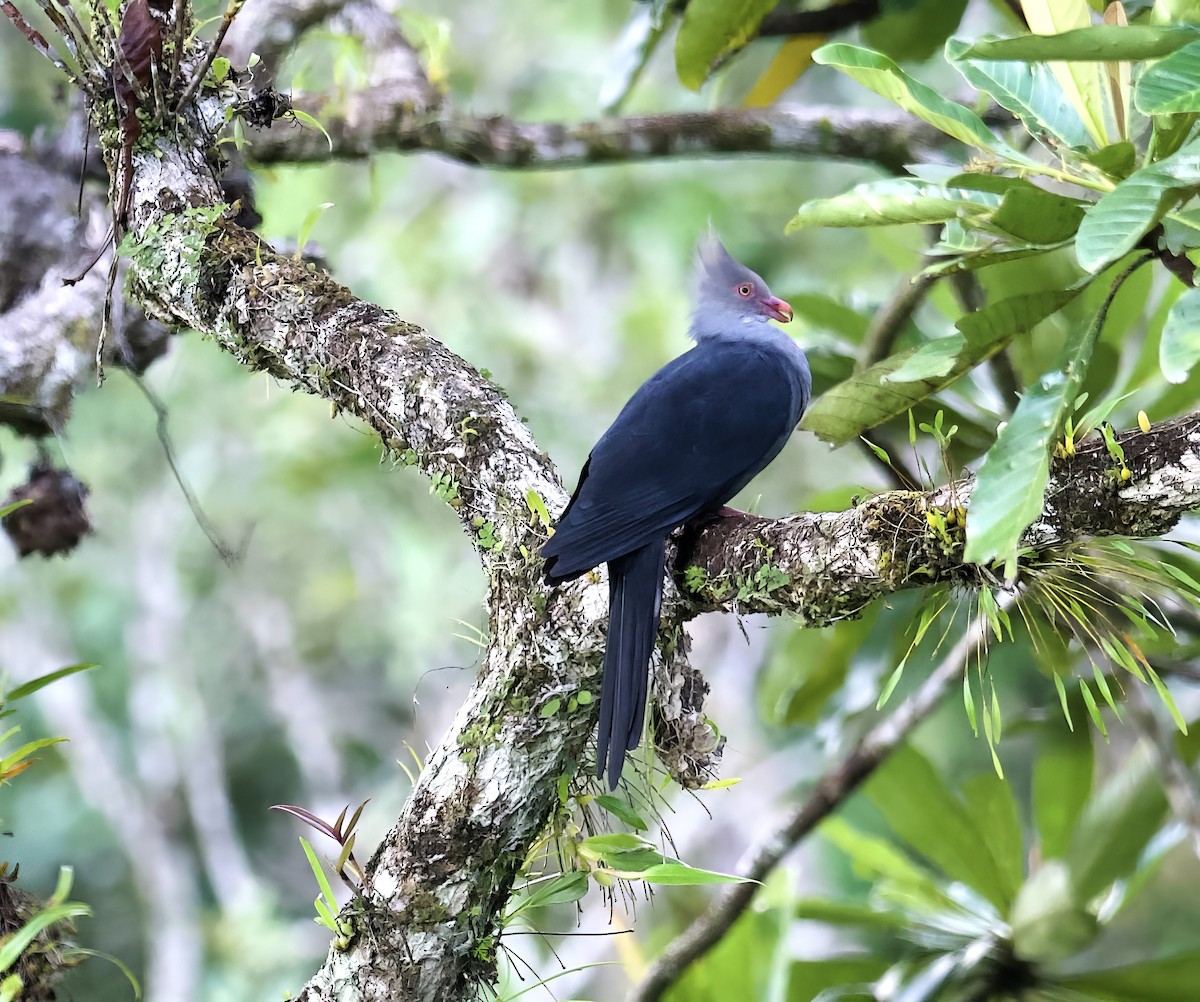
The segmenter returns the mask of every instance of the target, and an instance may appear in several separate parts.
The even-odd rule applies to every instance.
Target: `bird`
[[[569,503],[541,549],[546,583],[553,586],[575,579],[603,563],[608,565],[609,617],[601,687],[595,776],[616,790],[627,753],[638,746],[643,729],[650,663],[659,625],[668,537],[684,524],[704,524],[729,511],[723,507],[775,458],[791,435],[811,399],[811,375],[804,351],[790,336],[767,321],[791,322],[791,305],[773,295],[760,276],[733,258],[710,227],[697,246],[689,335],[696,344],[658,370],[636,391],[590,452]]]

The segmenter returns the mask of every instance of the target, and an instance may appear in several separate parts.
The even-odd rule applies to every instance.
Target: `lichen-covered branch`
[[[985,571],[962,562],[963,524],[958,508],[969,509],[972,478],[926,492],[895,491],[879,495],[843,512],[799,514],[777,519],[749,517],[713,525],[686,542],[688,567],[679,576],[697,611],[719,608],[749,612],[790,613],[807,625],[821,626],[854,616],[875,599],[899,590],[948,580],[979,584]],[[1200,414],[1192,414],[1154,427],[1118,435],[1131,478],[1120,480],[1120,463],[1111,457],[1099,437],[1079,447],[1075,457],[1055,463],[1042,514],[1025,533],[1024,543],[1036,553],[1089,536],[1157,537],[1170,530],[1184,512],[1200,509]]]
[[[339,99],[337,105],[325,109],[323,99],[295,95],[294,105],[318,118],[331,137],[333,150],[322,133],[279,123],[265,133],[255,134],[247,155],[258,164],[364,158],[382,152],[432,152],[469,165],[506,169],[557,169],[668,158],[749,156],[820,157],[862,161],[893,172],[930,150],[945,149],[945,135],[900,113],[828,107],[783,107],[666,114],[566,123],[520,122],[502,115],[472,116],[450,110],[422,113],[382,91],[367,89]]]
[[[107,256],[78,283],[65,288],[63,278],[78,272],[103,241],[108,217],[102,199],[89,191],[81,215],[77,210],[77,183],[74,178],[39,162],[20,145],[0,154],[0,189],[7,193],[0,207],[0,422],[23,434],[42,435],[63,430],[77,389],[91,377],[106,288]],[[130,365],[140,372],[148,358],[162,353],[167,334],[160,328],[148,329],[140,312],[118,308],[119,330],[112,346],[119,361],[128,347]]]
[[[231,221],[208,159],[227,114],[245,98],[232,75],[199,88],[196,101],[157,123],[148,113],[133,153],[127,219],[130,286],[150,314],[166,323],[196,329],[251,367],[321,397],[370,425],[395,461],[428,475],[437,496],[455,510],[487,573],[491,637],[477,683],[424,769],[403,813],[369,862],[364,896],[349,916],[354,928],[300,995],[304,999],[456,999],[472,996],[471,982],[493,976],[499,917],[528,851],[560,806],[558,780],[581,772],[597,705],[568,699],[582,689],[596,690],[607,600],[600,574],[548,593],[541,583],[537,550],[547,531],[545,514],[560,510],[566,499],[555,470],[498,388],[422,329],[354,295],[312,264],[283,255]],[[657,734],[672,772],[688,783],[712,763],[678,624],[706,607],[792,611],[810,623],[829,622],[855,614],[874,598],[900,588],[977,573],[961,564],[960,529],[932,530],[926,514],[966,504],[968,483],[930,494],[889,493],[845,513],[717,525],[682,541],[681,579],[689,594],[673,596],[664,610],[664,628],[674,641],[658,675],[671,680],[676,696],[660,700],[659,718],[680,723]],[[1107,455],[1087,451],[1057,470],[1046,512],[1028,537],[1035,548],[1093,532],[1158,533],[1186,508],[1199,506],[1196,419],[1123,443],[1133,479],[1125,488],[1107,475]],[[534,147],[521,151],[525,128],[506,123],[481,139],[472,131],[436,140],[441,151],[478,162],[559,165],[588,155],[587,136],[563,127],[533,126]],[[111,103],[93,106],[110,171],[117,176],[122,136]],[[195,42],[179,79],[191,79],[201,52]],[[810,121],[814,145],[832,123]],[[362,154],[378,149],[381,135],[370,130]],[[811,151],[848,156],[834,143]],[[893,151],[894,135],[877,137]]]

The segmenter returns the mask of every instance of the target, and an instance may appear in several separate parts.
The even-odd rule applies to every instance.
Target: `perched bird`
[[[732,258],[711,230],[698,246],[694,298],[689,334],[697,344],[662,368],[640,387],[591,451],[575,491],[551,538],[542,546],[547,583],[570,581],[606,561],[609,573],[610,613],[601,692],[596,775],[617,786],[626,754],[638,745],[643,727],[649,668],[659,623],[667,538],[678,526],[712,517],[782,450],[811,397],[811,375],[802,348],[767,320],[791,321],[792,307],[773,295],[759,276]]]

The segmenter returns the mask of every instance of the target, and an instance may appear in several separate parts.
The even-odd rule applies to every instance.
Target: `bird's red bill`
[[[793,311],[790,305],[783,300],[773,296],[766,300],[764,304],[770,316],[774,319],[782,323],[789,323],[793,318]]]

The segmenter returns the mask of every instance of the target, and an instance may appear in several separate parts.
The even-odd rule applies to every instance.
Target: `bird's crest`
[[[698,284],[703,284],[706,280],[710,280],[722,286],[731,285],[742,279],[748,270],[731,256],[724,247],[715,230],[710,223],[708,230],[701,238],[697,247],[697,268],[696,279]]]

